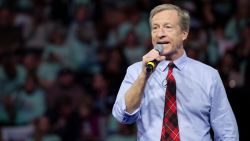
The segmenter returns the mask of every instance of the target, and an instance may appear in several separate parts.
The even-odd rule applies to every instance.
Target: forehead
[[[161,22],[165,22],[175,24],[179,22],[179,18],[178,13],[176,10],[165,10],[160,12],[155,14],[152,18],[152,24],[160,24]]]

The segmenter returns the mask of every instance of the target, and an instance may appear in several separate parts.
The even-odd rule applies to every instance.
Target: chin
[[[163,54],[165,56],[172,56],[172,55],[177,53],[177,50],[166,50],[168,51],[164,51]]]

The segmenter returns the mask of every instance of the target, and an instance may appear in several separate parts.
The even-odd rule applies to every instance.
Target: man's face
[[[179,17],[177,11],[173,10],[164,10],[154,15],[152,19],[151,28],[152,43],[155,47],[156,44],[162,44],[163,48],[162,56],[163,55],[175,54],[179,54],[184,51],[183,50],[182,45],[183,47],[183,39],[184,41],[187,37],[187,32],[181,30],[179,22]]]

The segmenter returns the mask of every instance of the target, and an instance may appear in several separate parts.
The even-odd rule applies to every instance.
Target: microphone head
[[[156,44],[156,47],[155,45],[154,49],[159,52],[160,55],[163,51],[163,46],[160,44]]]

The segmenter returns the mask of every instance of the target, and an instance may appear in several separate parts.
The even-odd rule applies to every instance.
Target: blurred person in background
[[[0,48],[3,49],[3,52],[8,53],[13,53],[19,49],[21,46],[22,48],[23,39],[22,35],[21,28],[14,25],[13,21],[14,15],[14,11],[8,8],[4,7],[0,7]]]
[[[249,86],[249,79],[248,75],[249,69],[247,65],[250,63],[249,61],[250,55],[250,35],[249,37],[250,31],[250,21],[249,19],[246,26],[240,29],[240,35],[241,37],[238,44],[236,44],[236,45],[233,51],[234,51],[235,55],[233,59],[235,59],[236,63],[237,63],[239,68],[239,72],[242,76],[244,80],[244,82],[243,86]]]
[[[25,140],[26,141],[61,141],[60,137],[51,131],[51,125],[49,120],[48,117],[44,116],[43,116],[39,118],[34,121],[34,131],[33,135]]]
[[[0,66],[0,101],[1,99],[0,106],[0,122],[4,124],[11,124],[9,125],[15,124],[15,105],[16,97],[14,93],[20,89],[24,83],[26,79],[26,74],[27,76],[26,70],[22,65],[17,62],[17,59],[15,55],[11,54],[5,54],[2,59],[3,61],[1,65]]]
[[[123,23],[126,18],[126,16],[122,9],[119,8],[115,6],[111,8],[111,6],[107,8],[106,8],[103,15],[103,23],[105,23],[107,30],[108,28],[107,32],[105,44],[110,48],[118,47],[116,46],[121,44],[122,40],[121,34],[123,33],[120,28],[121,24]],[[111,17],[113,18],[110,18]]]
[[[41,59],[41,51],[39,50],[33,49],[35,50],[31,49],[24,50],[24,53],[25,51],[24,55],[21,60],[23,65],[27,71],[28,74],[32,74],[37,75],[37,71],[40,65]]]
[[[67,41],[71,48],[72,52],[73,55],[71,56],[72,60],[73,67],[76,69],[83,69],[87,72],[89,73],[91,72],[95,72],[97,68],[96,61],[96,52],[97,48],[96,47],[97,43],[96,36],[96,30],[93,22],[90,18],[92,13],[91,14],[91,9],[89,4],[82,4],[80,5],[74,6],[74,10],[72,22],[70,23],[68,31]]]
[[[134,31],[129,31],[131,32],[128,32],[124,40],[124,47],[123,51],[127,61],[130,65],[140,60],[140,56],[142,56],[146,51],[146,47],[140,44],[139,45],[138,37]]]
[[[22,28],[22,30],[24,37],[25,41],[24,43],[26,48],[35,48],[44,49],[46,46],[48,42],[48,38],[52,33],[55,23],[56,22],[50,19],[49,18],[49,14],[48,10],[50,7],[47,1],[36,1],[34,5],[33,6],[32,10],[29,11],[24,14],[26,15],[21,14],[17,15],[16,18],[16,24],[17,26]]]
[[[51,53],[47,56],[49,57],[46,59],[41,60],[41,61],[37,69],[37,75],[39,79],[40,84],[41,82],[42,87],[46,88],[46,89],[50,87],[55,83],[57,79],[58,73],[63,67],[63,65],[59,63],[57,59],[53,53]]]
[[[133,6],[128,6],[124,8],[125,14],[126,12],[126,17],[125,21],[120,24],[118,31],[118,36],[119,36],[121,40],[126,40],[127,36],[129,35],[132,30],[134,35],[135,34],[136,37],[140,37],[141,38],[136,38],[137,40],[137,44],[141,45],[139,46],[144,46],[150,39],[150,31],[148,28],[149,25],[148,24],[145,19],[146,19],[144,15],[139,11],[137,7]]]
[[[136,139],[136,135],[133,133],[135,133],[134,129],[135,131],[135,127],[132,125],[130,125],[118,124],[118,133],[111,135],[105,140],[108,141],[119,141],[117,140],[122,141],[135,141]]]
[[[0,66],[0,81],[1,87],[0,85],[0,90],[2,94],[9,94],[14,91],[20,88],[20,87],[24,82],[26,78],[27,72],[23,65],[19,64],[17,60],[17,56],[9,53],[2,56],[3,62]]]
[[[232,15],[230,19],[227,23],[225,28],[225,32],[224,32],[226,37],[235,44],[237,44],[239,42],[240,38],[240,29],[245,26],[246,26],[247,21],[250,19],[250,13],[249,8],[248,8],[250,4],[248,0],[238,0],[236,4],[236,10],[234,14]]]
[[[97,48],[94,42],[94,37],[90,36],[87,30],[88,30],[88,27],[78,27],[75,32],[76,36],[74,41],[70,42],[69,42],[71,50],[70,48],[71,53],[72,51],[70,58],[72,60],[71,63],[72,68],[76,70],[76,69],[81,70],[83,69],[86,72],[90,73],[95,72],[99,70],[97,62],[96,51],[97,53]]]
[[[62,97],[68,97],[72,103],[73,104],[70,104],[71,109],[74,110],[79,106],[82,95],[83,96],[86,94],[84,89],[78,85],[75,81],[75,72],[68,68],[62,68],[58,73],[57,79],[47,90],[46,95],[46,99],[49,111],[53,109],[53,110],[57,110],[52,107],[55,107],[55,103],[57,103],[57,99],[58,100]]]
[[[122,80],[125,73],[126,73],[126,69],[125,69],[128,65],[128,64],[122,49],[118,47],[117,48],[113,48],[109,50],[108,56],[108,60],[107,58],[105,65],[103,69],[104,73],[108,79],[110,86],[113,90],[113,92],[116,92],[119,88],[120,87],[119,84]]]
[[[92,78],[92,91],[89,93],[92,93],[92,97],[94,98],[94,105],[98,113],[100,113],[100,115],[105,115],[105,116],[109,113],[114,101],[114,94],[113,96],[110,89],[110,85],[108,79],[109,78],[106,78],[105,74],[101,73],[96,73]]]
[[[74,6],[73,18],[69,26],[69,32],[67,38],[68,41],[70,42],[75,41],[77,33],[77,30],[80,28],[84,28],[86,33],[89,37],[90,38],[94,39],[96,34],[95,31],[94,24],[90,18],[92,13],[91,14],[91,10],[88,4],[81,4],[76,6]]]
[[[37,77],[33,74],[29,74],[27,77],[23,87],[15,92],[14,92],[16,96],[16,124],[19,125],[26,125],[31,123],[35,120],[43,116],[46,110],[45,101],[45,94],[44,90],[40,87]]]
[[[78,135],[79,141],[102,141],[104,137],[105,133],[101,133],[106,131],[104,130],[103,130],[105,126],[103,125],[105,124],[100,115],[98,111],[97,113],[94,108],[95,104],[95,103],[94,99],[89,96],[84,96],[84,97],[81,102],[81,103],[77,109],[76,115],[75,118],[75,122],[77,123],[77,127],[79,135],[79,137]]]
[[[70,141],[68,140],[75,141],[78,137],[78,129],[76,128],[79,123],[76,122],[75,118],[74,113],[76,109],[73,109],[72,107],[73,103],[72,99],[68,96],[64,96],[58,97],[54,104],[54,109],[50,110],[47,114],[49,119],[51,122],[51,130],[58,135],[59,135],[62,140],[63,141]]]
[[[65,67],[68,67],[73,68],[71,61],[71,56],[73,55],[70,47],[66,42],[66,38],[67,32],[66,27],[60,24],[55,24],[52,31],[50,36],[49,37],[49,41],[47,45],[45,47],[43,51],[42,58],[45,60],[49,58],[51,53],[53,56],[59,64],[60,64]]]
[[[221,77],[224,83],[225,88],[228,89],[238,88],[243,86],[244,82],[243,72],[242,74],[240,71],[240,64],[236,62],[235,57],[235,53],[233,52],[228,51],[223,55],[218,69],[221,75]]]

